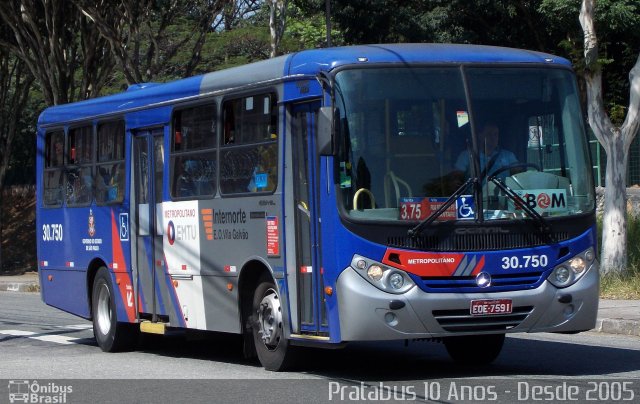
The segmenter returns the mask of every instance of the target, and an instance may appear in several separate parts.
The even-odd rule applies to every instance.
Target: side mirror
[[[334,111],[333,107],[321,107],[318,114],[317,137],[317,149],[319,154],[323,156],[332,156],[335,152],[333,138],[333,131]]]

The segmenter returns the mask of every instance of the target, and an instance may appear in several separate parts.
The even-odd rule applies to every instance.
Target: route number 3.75
[[[511,269],[534,268],[540,268],[548,266],[548,259],[547,255],[526,255],[520,257],[516,256],[506,257],[502,257],[502,269]]]

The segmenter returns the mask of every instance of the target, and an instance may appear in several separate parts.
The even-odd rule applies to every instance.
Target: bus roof
[[[526,50],[492,46],[453,44],[386,44],[382,45],[364,45],[302,51],[291,55],[288,74],[314,74],[321,70],[329,70],[346,65],[372,63],[451,63],[455,64],[472,63],[503,63],[507,64],[530,63],[560,64],[570,66],[570,62],[566,59],[549,54]]]
[[[38,125],[55,125],[112,114],[122,113],[177,100],[184,100],[204,94],[280,80],[288,76],[301,76],[314,75],[321,71],[329,71],[342,66],[358,64],[387,63],[450,63],[454,64],[473,63],[502,63],[506,64],[529,63],[543,63],[570,66],[570,62],[566,59],[548,54],[526,50],[489,46],[448,44],[386,44],[382,45],[364,45],[308,50],[267,60],[162,84],[151,83],[136,85],[121,93],[68,104],[50,107],[43,111],[39,118]]]

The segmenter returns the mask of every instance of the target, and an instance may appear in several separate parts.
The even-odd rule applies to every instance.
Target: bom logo
[[[523,191],[519,193],[519,195],[523,201],[529,208],[541,211],[557,211],[566,210],[567,207],[566,194],[564,190],[542,190],[538,192],[532,191]],[[521,206],[517,207],[521,209]]]

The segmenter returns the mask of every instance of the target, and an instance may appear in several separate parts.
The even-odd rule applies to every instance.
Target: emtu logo
[[[176,232],[175,231],[175,227],[173,223],[173,221],[169,221],[167,231],[167,237],[170,245],[173,245],[175,241]]]
[[[208,240],[213,240],[213,209],[201,209],[201,214],[207,239]]]

